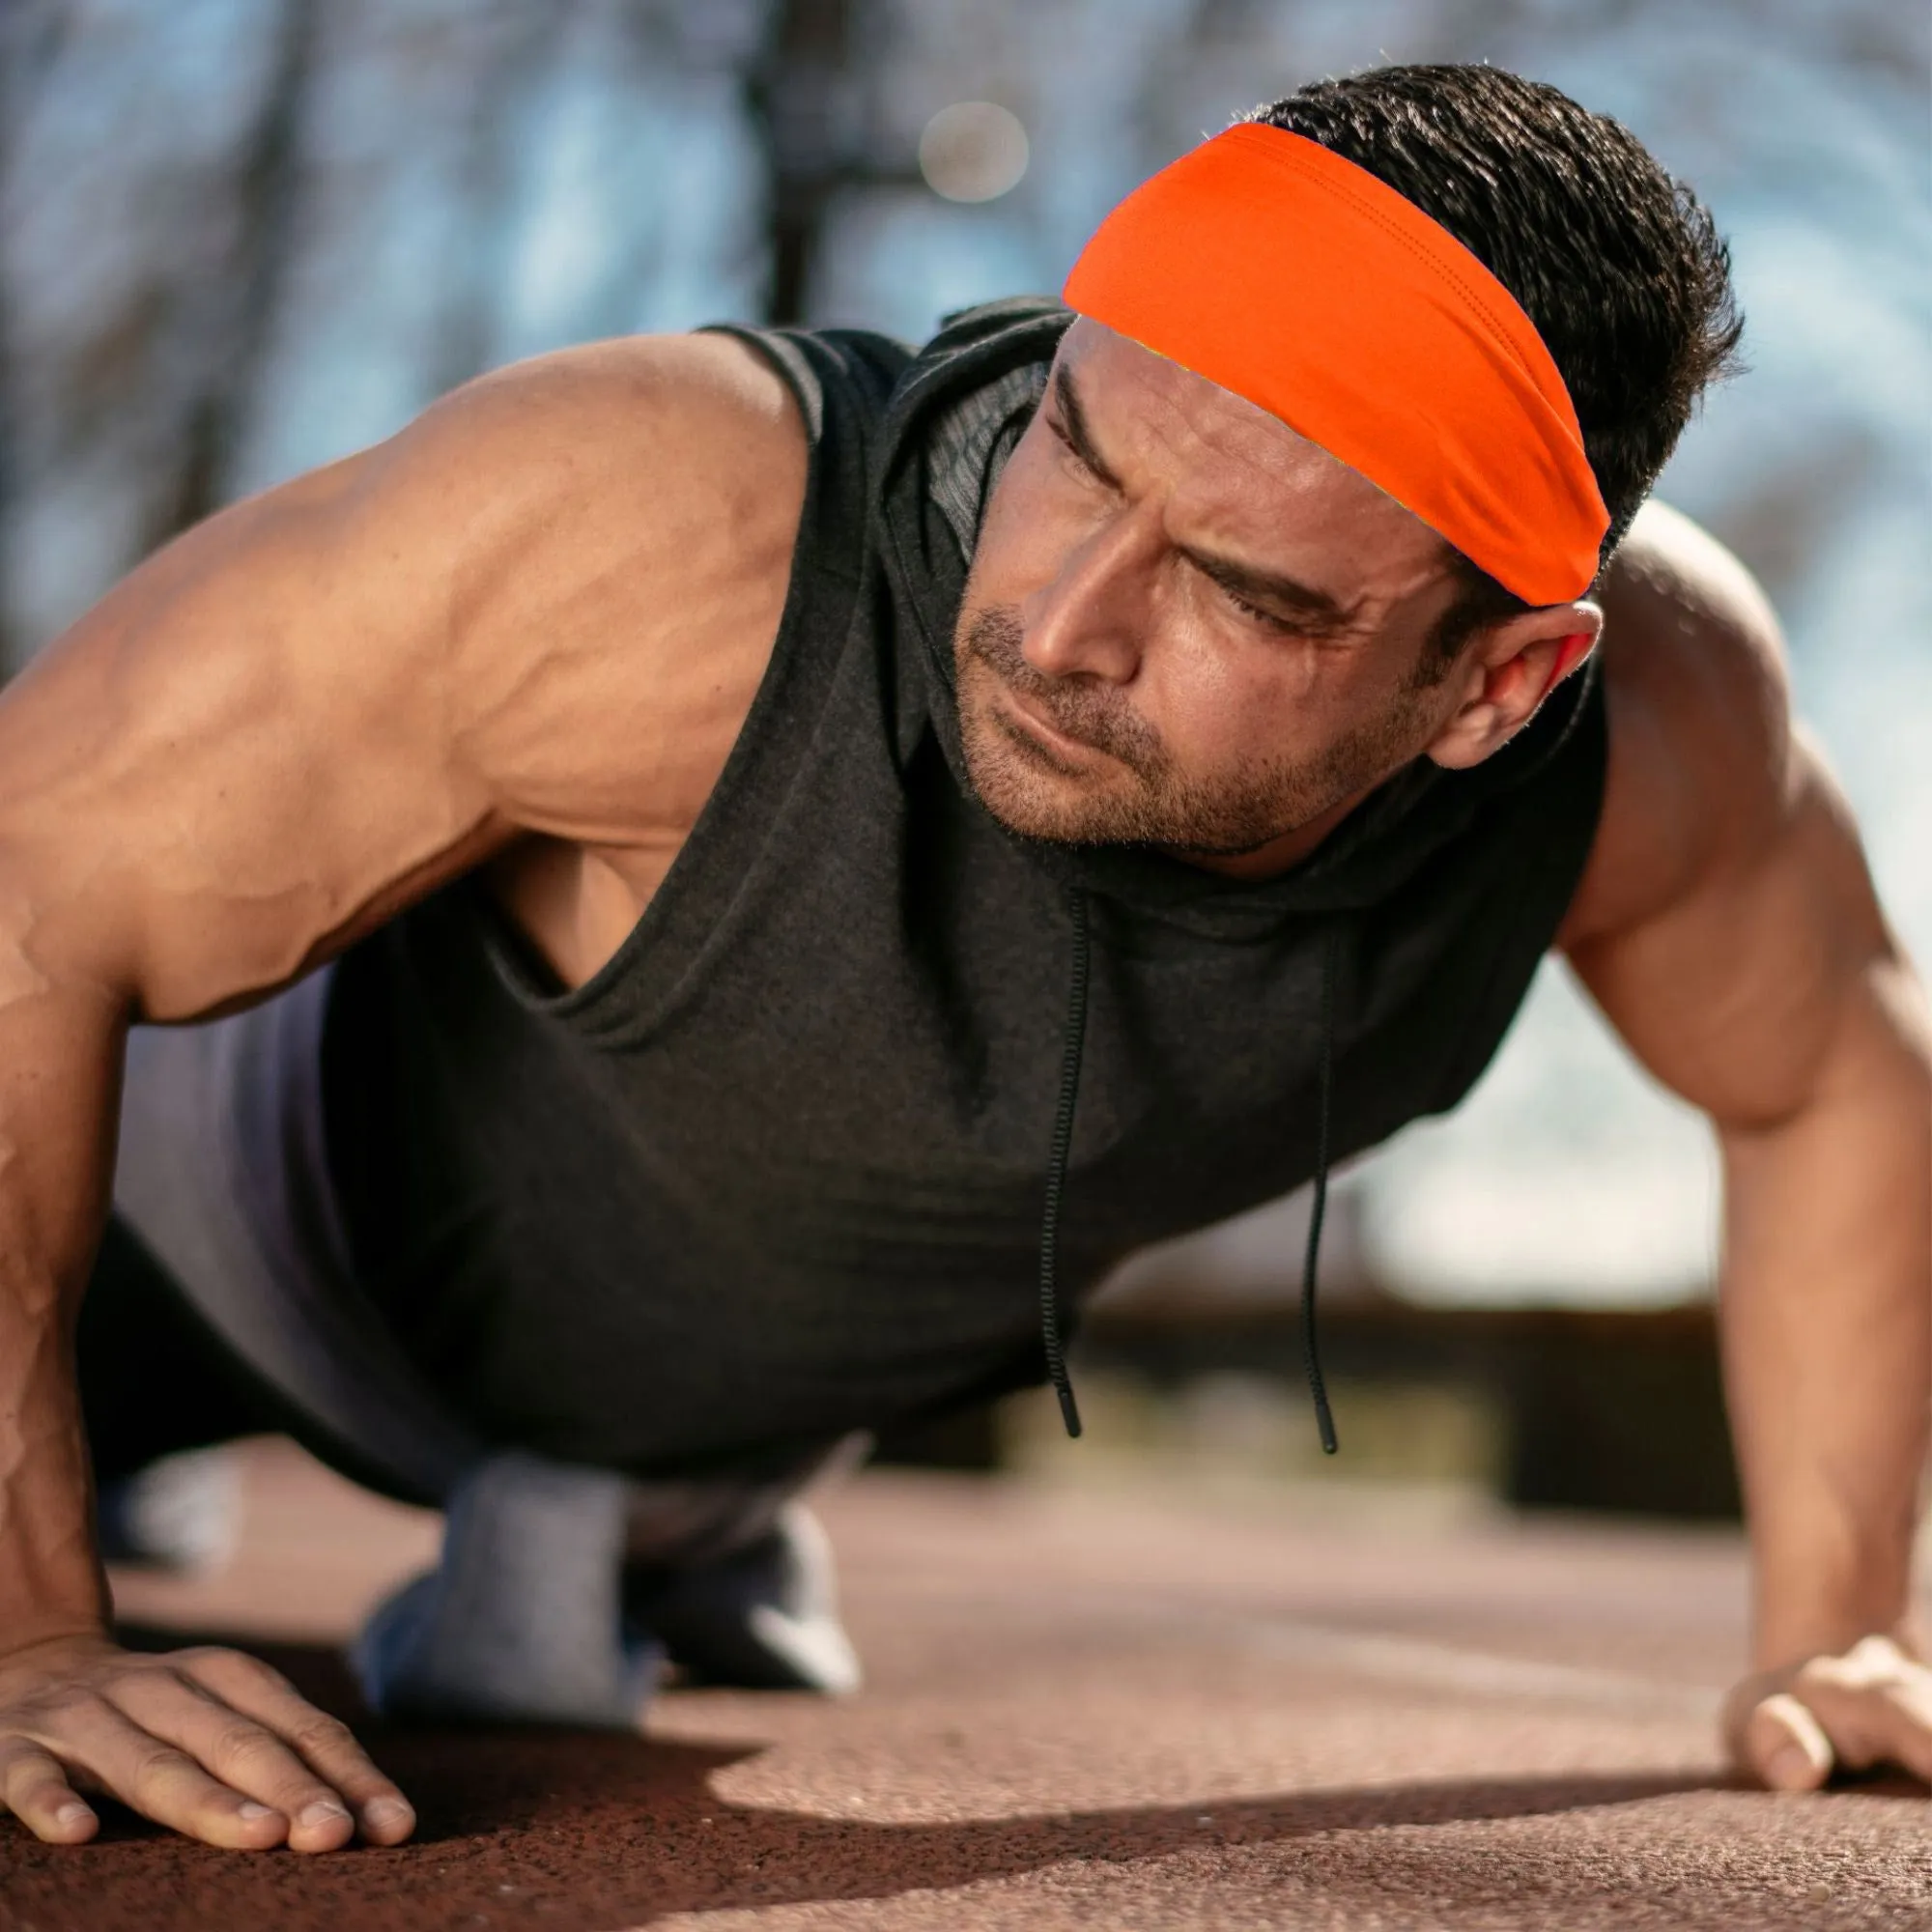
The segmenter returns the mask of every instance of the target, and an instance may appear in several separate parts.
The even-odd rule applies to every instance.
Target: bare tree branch
[[[72,21],[69,0],[14,0],[0,9],[0,209],[6,206],[14,184],[16,132],[23,124],[25,103],[45,76]],[[0,250],[0,677],[11,674],[24,655],[11,620],[14,607],[6,574],[11,562],[8,538],[14,527],[13,510],[18,488],[18,385],[21,379],[20,361],[7,321],[15,312],[6,283],[6,257]]]
[[[320,15],[319,0],[283,0],[274,69],[243,156],[234,245],[231,253],[233,300],[225,326],[224,353],[207,357],[203,391],[192,407],[173,489],[162,500],[150,541],[157,544],[219,507],[234,455],[255,400],[278,305],[298,242],[297,210],[300,191],[299,140],[312,78]]]
[[[765,145],[769,173],[769,272],[767,320],[787,325],[803,319],[804,303],[830,200],[847,155],[840,110],[848,92],[852,0],[777,0],[765,45],[748,76],[747,95]]]

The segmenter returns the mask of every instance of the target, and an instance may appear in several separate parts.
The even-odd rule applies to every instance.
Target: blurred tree
[[[271,65],[235,159],[235,210],[225,260],[217,270],[201,358],[184,412],[183,432],[168,488],[157,494],[154,523],[144,534],[143,549],[151,549],[212,513],[224,501],[232,463],[260,386],[266,352],[300,231],[296,205],[302,189],[300,142],[311,97],[320,0],[280,0]]]
[[[0,0],[0,291],[14,295],[0,319],[0,666],[13,667],[144,553],[256,483],[377,434],[491,364],[554,343],[750,309],[776,323],[807,319],[822,238],[844,193],[919,185],[905,142],[882,156],[875,56],[885,31],[881,0],[186,0],[166,12],[134,0]],[[654,317],[652,292],[669,280],[685,290],[669,322]],[[707,224],[707,195],[736,202]],[[742,223],[758,260],[740,263]]]
[[[58,0],[18,0],[16,4],[0,10],[0,184],[14,178],[15,154],[28,101],[53,57],[60,26]],[[19,429],[16,417],[18,359],[12,354],[8,319],[14,313],[7,258],[0,252],[0,533],[6,530],[18,485]],[[17,661],[11,618],[13,605],[8,593],[9,548],[0,536],[0,672]]]
[[[890,27],[881,8],[859,0],[776,0],[762,48],[747,74],[746,97],[764,147],[768,171],[768,276],[765,320],[778,325],[797,324],[810,319],[816,269],[829,224],[840,196],[854,190],[922,187],[923,180],[908,155],[893,156],[877,108],[881,52]]]
[[[779,324],[800,323],[830,201],[850,169],[865,130],[851,66],[852,0],[779,0],[771,15],[765,42],[747,77],[747,99],[763,142],[769,174],[767,223],[769,252],[766,320]]]
[[[0,93],[7,108],[0,157],[0,611],[10,667],[156,542],[222,499],[227,458],[246,419],[289,262],[300,121],[310,82],[319,0],[188,0],[169,32],[129,0],[42,0],[22,10],[0,6]]]

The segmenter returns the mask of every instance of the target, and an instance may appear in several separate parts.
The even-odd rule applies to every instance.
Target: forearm
[[[1913,1548],[1932,1410],[1932,1092],[1916,992],[1901,969],[1889,967],[1849,1014],[1809,1105],[1775,1126],[1722,1131],[1726,1190],[1726,1251],[1720,1300],[1726,1380],[1754,1555],[1756,1662],[1764,1669],[1844,1648],[1868,1633],[1898,1630],[1909,1613]]]
[[[106,1207],[123,1030],[113,1004],[96,990],[56,990],[43,984],[0,1003],[0,1651],[13,1651],[44,1637],[104,1627],[107,1598],[93,1537],[91,1485],[72,1358],[74,1318]]]

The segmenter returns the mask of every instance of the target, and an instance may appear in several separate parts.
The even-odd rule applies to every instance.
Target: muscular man
[[[1064,1311],[1126,1248],[1277,1195],[1468,1090],[1553,943],[1645,1064],[1717,1123],[1726,1174],[1723,1351],[1755,1560],[1755,1660],[1728,1713],[1740,1762],[1788,1789],[1881,1759],[1932,1775],[1932,1685],[1908,1628],[1911,1562],[1932,1373],[1932,1084],[1924,1013],[1829,774],[1789,720],[1776,622],[1745,570],[1681,515],[1639,504],[1735,333],[1722,251],[1699,207],[1618,127],[1504,72],[1392,69],[1307,89],[1185,157],[1102,228],[1066,296],[969,311],[918,355],[865,332],[709,332],[571,351],[472,384],[389,442],[224,512],[148,561],[13,684],[0,722],[0,1793],[40,1836],[87,1839],[92,1787],[214,1845],[314,1850],[408,1834],[409,1804],[344,1733],[251,1659],[217,1649],[135,1658],[115,1647],[90,1528],[90,1476],[273,1422],[371,1483],[449,1505],[454,1562],[378,1620],[363,1661],[380,1693],[462,1702],[463,1592],[496,1588],[483,1557],[616,1508],[631,1633],[751,1681],[835,1680],[838,1662],[752,1654],[745,1602],[782,1605],[800,1530],[778,1507],[844,1435],[1052,1375]],[[540,1592],[512,1632],[568,1675],[595,1618]],[[470,1693],[518,1701],[516,1658]],[[537,1671],[529,1709],[575,1706]]]

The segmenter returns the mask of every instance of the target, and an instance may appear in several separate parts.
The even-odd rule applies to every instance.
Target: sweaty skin
[[[71,1326],[105,1210],[125,1027],[208,1016],[276,990],[437,885],[475,866],[563,981],[579,984],[612,953],[667,872],[718,777],[764,670],[782,609],[806,478],[803,429],[777,375],[726,337],[638,338],[546,357],[469,384],[390,441],[221,513],[147,561],[0,696],[0,1798],[44,1839],[79,1843],[96,1831],[90,1788],[214,1845],[315,1851],[409,1834],[408,1804],[346,1733],[259,1662],[223,1649],[134,1657],[111,1643],[71,1364]],[[978,783],[1004,816],[1079,837],[1246,791],[1241,849],[1199,850],[1194,819],[1160,818],[1196,863],[1261,877],[1305,854],[1378,777],[1334,748],[1372,743],[1389,770],[1415,753],[1471,765],[1509,738],[1602,631],[1614,748],[1601,834],[1559,941],[1610,1019],[1651,1068],[1713,1116],[1727,1171],[1723,1346],[1756,1562],[1756,1656],[1729,1712],[1732,1749],[1760,1779],[1795,1787],[1883,1758],[1932,1777],[1932,1683],[1905,1619],[1932,1367],[1932,1056],[1920,996],[1878,912],[1853,827],[1818,757],[1791,730],[1775,620],[1743,567],[1691,524],[1659,505],[1641,515],[1597,601],[1530,612],[1477,635],[1443,677],[1417,680],[1421,639],[1452,596],[1440,542],[1401,507],[1253,407],[1083,322],[1060,355],[1088,416],[1086,461],[1051,397],[1022,439],[990,506],[962,617],[1016,612],[1019,658],[965,652],[960,701]],[[1251,592],[1256,569],[1295,579],[1325,602]]]

